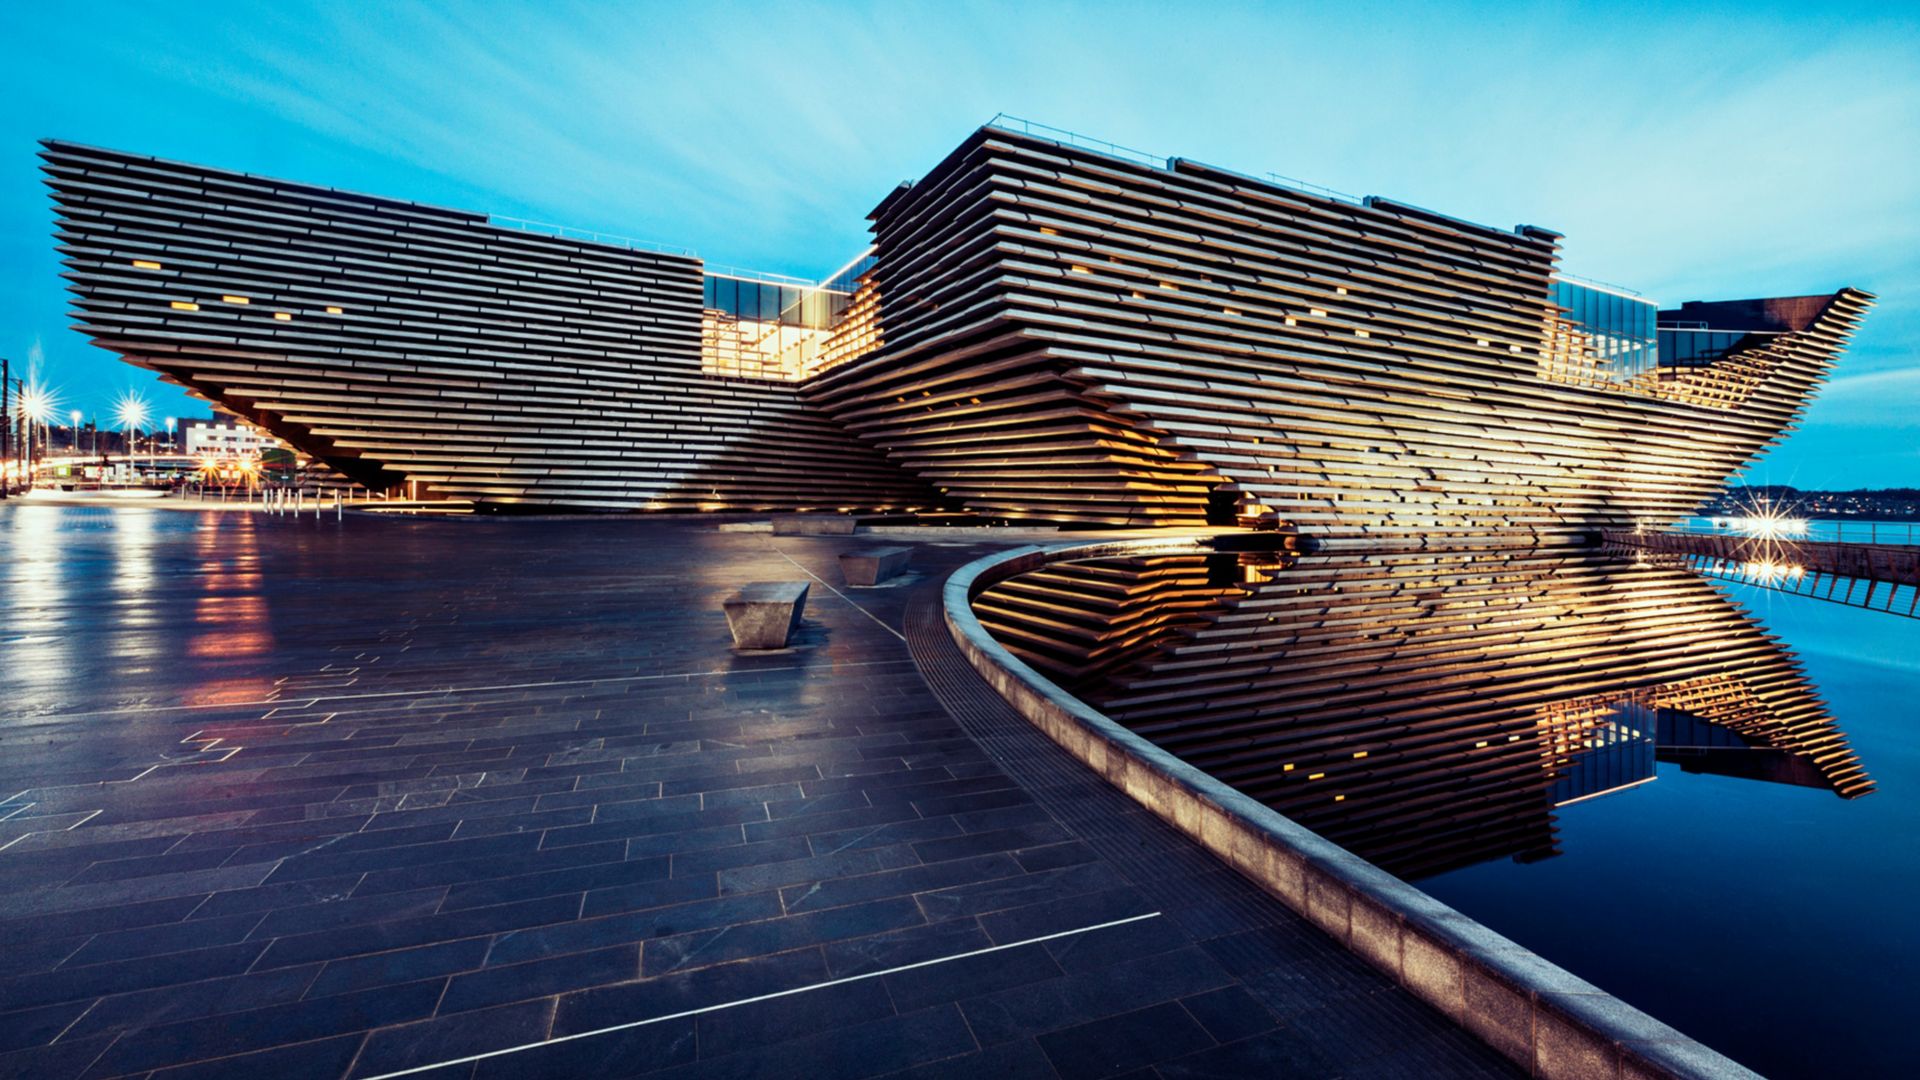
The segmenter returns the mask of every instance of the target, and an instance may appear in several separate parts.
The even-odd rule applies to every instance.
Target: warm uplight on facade
[[[200,309],[198,303],[180,301],[174,301],[169,303],[172,309],[186,311],[196,311]]]
[[[152,270],[162,269],[162,264],[158,262],[146,260],[132,260],[131,265],[136,268]]]

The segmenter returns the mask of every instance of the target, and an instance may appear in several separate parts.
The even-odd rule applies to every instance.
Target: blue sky
[[[920,4],[366,3],[4,4],[0,14],[0,276],[0,354],[36,366],[72,406],[100,410],[131,387],[180,416],[203,410],[69,330],[34,141],[50,136],[446,205],[574,225],[691,247],[709,260],[813,276],[831,269],[865,244],[864,215],[897,181],[919,175],[972,128],[1002,110],[1148,151],[1304,178],[1348,192],[1384,194],[1490,224],[1538,223],[1564,232],[1567,269],[1637,289],[1663,302],[1869,288],[1882,302],[1801,429],[1749,474],[1758,481],[1841,487],[1920,484],[1920,24],[1905,7],[1738,4]]]

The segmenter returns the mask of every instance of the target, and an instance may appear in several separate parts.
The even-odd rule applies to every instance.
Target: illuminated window
[[[1289,772],[1294,770],[1295,765],[1290,763],[1283,765],[1283,772]]]
[[[1292,316],[1286,316],[1283,323],[1287,326],[1297,326],[1297,319]]]
[[[1367,757],[1370,752],[1362,750],[1354,752],[1353,757],[1356,759],[1363,759]]]
[[[1231,317],[1236,317],[1240,316],[1241,312],[1232,308],[1224,308],[1224,315]]]
[[[1491,344],[1489,340],[1485,339],[1477,339],[1477,343],[1478,347],[1485,348],[1490,347]]]
[[[1309,313],[1311,317],[1319,318],[1323,318],[1327,316],[1327,312],[1325,310],[1316,308],[1311,308]]]
[[[1041,234],[1050,236],[1058,234],[1057,230],[1051,227],[1042,226],[1039,230]]]
[[[327,314],[334,315],[338,315],[343,314],[343,309],[336,306],[329,306],[325,309]]]
[[[1344,795],[1338,795],[1334,796],[1334,802],[1341,802],[1345,800],[1346,796]]]
[[[170,302],[170,307],[176,310],[189,311],[196,311],[200,309],[197,303],[178,301]]]
[[[275,312],[273,315],[274,319],[281,321],[290,321],[292,317],[288,312]]]
[[[1355,335],[1360,338],[1370,338],[1370,332],[1364,329],[1356,328]]]
[[[1070,268],[1073,272],[1083,274],[1091,274],[1090,268],[1086,266],[1077,264],[1073,264]]]
[[[1179,291],[1178,286],[1170,282],[1162,281],[1158,283],[1160,288],[1167,291]]]
[[[247,305],[250,302],[249,298],[243,296],[229,295],[222,295],[222,301],[231,304]]]
[[[1348,291],[1344,286],[1336,287],[1336,293],[1343,296],[1348,295]]]
[[[1323,773],[1318,773],[1310,774],[1308,778],[1310,780],[1317,780],[1323,778],[1327,774]]]
[[[158,262],[145,260],[132,260],[132,266],[136,268],[154,270],[162,269],[162,264]]]

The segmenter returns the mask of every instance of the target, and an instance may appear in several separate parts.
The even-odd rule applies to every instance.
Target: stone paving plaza
[[[877,540],[720,532],[710,523],[623,519],[345,520],[30,502],[0,505],[0,1070],[3,1077],[977,1076],[1508,1076],[1507,1063],[1101,782],[1015,717],[960,659],[938,618],[940,580],[987,545],[919,542],[908,578],[840,596],[836,554]],[[740,583],[817,577],[794,649],[751,657],[731,651],[720,600]]]

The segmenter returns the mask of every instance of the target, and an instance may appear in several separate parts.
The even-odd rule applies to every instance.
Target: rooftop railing
[[[496,226],[565,239],[575,239],[653,253],[691,257],[698,257],[693,250],[681,246],[669,245],[608,233],[496,214],[488,214],[488,223]]]
[[[1361,206],[1365,201],[1364,197],[1344,192],[1322,185],[1272,172],[1267,172],[1262,176],[1266,180],[1279,186],[1307,194],[1320,196]]]
[[[1061,144],[1091,150],[1156,168],[1166,168],[1169,158],[1094,138],[1076,132],[997,112],[986,125],[1041,138]]]
[[[1554,274],[1554,279],[1560,280],[1587,287],[1644,300],[1644,294],[1637,290],[1610,282],[1561,271]]]
[[[1109,156],[1159,169],[1171,168],[1172,158],[1124,146],[1069,130],[998,112],[985,126],[1017,132],[1068,146],[1089,150]],[[1363,197],[1297,178],[1273,172],[1265,172],[1257,175],[1237,173],[1249,179],[1268,183],[1303,193],[1359,205],[1365,202]]]

